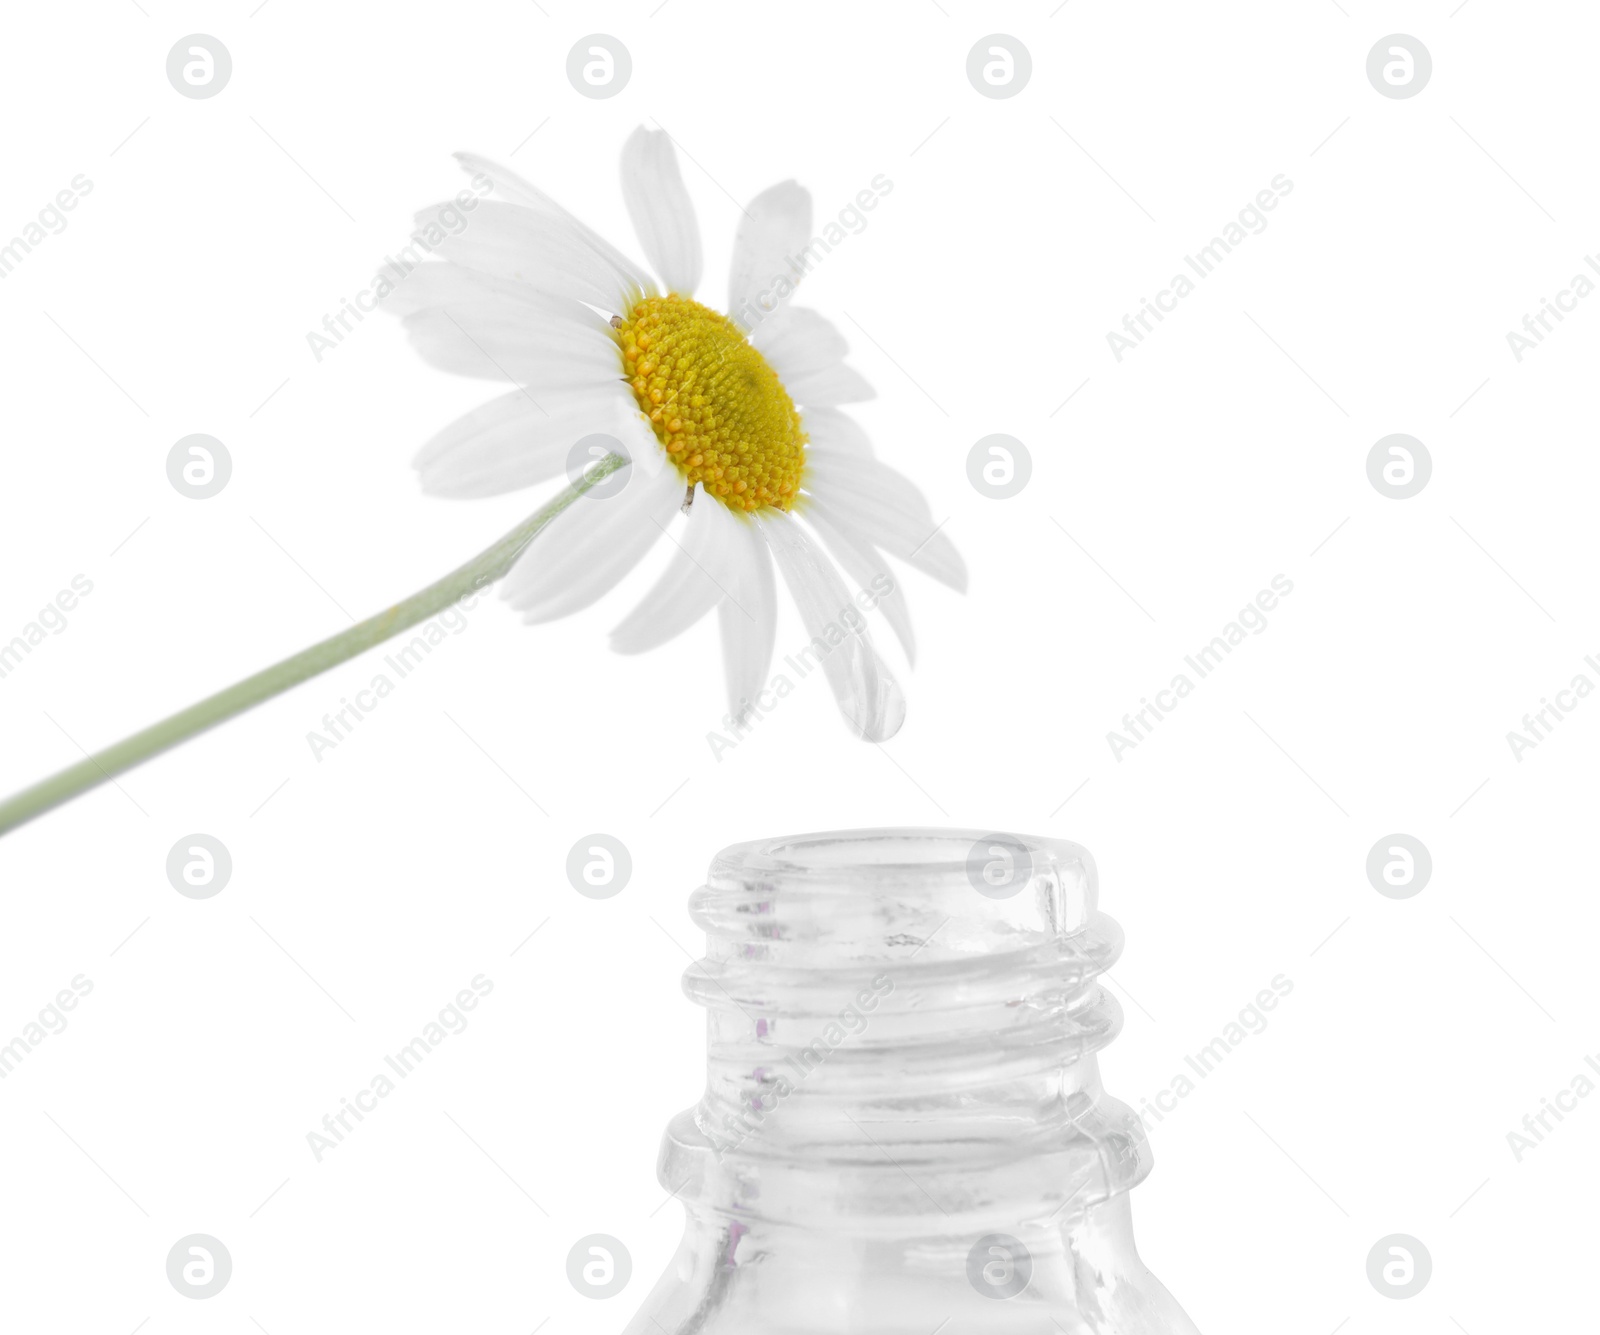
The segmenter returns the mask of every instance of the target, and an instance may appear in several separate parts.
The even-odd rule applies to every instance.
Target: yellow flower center
[[[806,436],[797,410],[776,372],[730,319],[688,298],[673,294],[640,299],[626,316],[612,320],[629,385],[668,456],[691,487],[697,483],[734,511],[749,512],[768,507],[789,511],[798,496],[805,459]]]

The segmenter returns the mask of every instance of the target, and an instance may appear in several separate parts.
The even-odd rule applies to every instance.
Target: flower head
[[[800,494],[806,439],[800,415],[777,373],[734,321],[684,296],[673,294],[642,298],[627,317],[614,317],[624,368],[638,404],[662,447],[691,487],[696,484],[736,512],[748,513],[768,508],[791,510]]]
[[[518,386],[448,426],[427,443],[416,460],[426,490],[451,497],[484,496],[540,483],[565,472],[575,442],[608,435],[630,461],[620,493],[567,509],[506,575],[504,595],[531,623],[584,609],[614,587],[663,536],[675,547],[656,585],[611,634],[613,648],[635,654],[663,643],[717,611],[732,713],[741,720],[767,683],[777,625],[776,562],[848,724],[869,741],[890,738],[904,721],[905,697],[873,646],[860,608],[874,605],[913,657],[914,643],[905,601],[885,553],[961,590],[965,566],[914,486],[875,458],[865,435],[839,406],[872,397],[870,386],[845,361],[845,340],[823,316],[786,304],[811,241],[811,197],[793,181],[774,186],[751,201],[736,235],[726,316],[693,298],[703,273],[700,234],[669,136],[640,128],[627,141],[622,158],[623,194],[641,246],[660,283],[536,187],[476,157],[458,155],[465,168],[490,180],[503,199],[481,199],[431,246],[444,262],[418,265],[387,296],[424,358],[445,369]]]

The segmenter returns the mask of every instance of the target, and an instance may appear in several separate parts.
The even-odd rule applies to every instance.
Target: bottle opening
[[[983,830],[872,829],[781,837],[731,846],[714,858],[706,884],[691,900],[691,913],[708,934],[711,958],[761,958],[798,967],[820,967],[852,961],[923,962],[1024,951],[1085,932],[1096,918],[1096,872],[1091,854],[1069,841]]]

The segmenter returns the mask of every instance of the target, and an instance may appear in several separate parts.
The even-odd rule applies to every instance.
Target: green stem
[[[483,552],[437,582],[372,617],[255,674],[167,718],[0,802],[0,835],[172,747],[383,642],[504,576],[535,536],[584,493],[628,462],[614,453],[605,457],[548,503]]]

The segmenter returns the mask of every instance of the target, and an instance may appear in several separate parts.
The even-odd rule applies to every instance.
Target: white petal
[[[804,484],[816,512],[866,543],[885,550],[960,592],[966,590],[966,567],[953,543],[933,519],[919,493],[899,475],[872,460],[854,461],[841,474],[833,458],[818,456],[808,461]],[[886,484],[884,475],[898,480],[896,485]]]
[[[622,182],[626,206],[647,260],[671,291],[689,297],[700,283],[703,265],[700,234],[693,206],[681,177],[671,139],[664,131],[649,131],[639,126],[627,140],[622,154]]]
[[[907,601],[899,582],[876,550],[830,522],[814,507],[807,507],[804,517],[815,531],[828,552],[860,589],[873,597],[875,606],[890,624],[905,651],[908,662],[915,662],[915,639]]]
[[[599,498],[589,494],[576,500],[539,535],[519,559],[504,581],[504,595],[529,624],[557,619],[588,606],[614,587],[636,564],[661,535],[684,496],[682,480],[673,470],[664,470],[653,478],[630,466],[623,474],[629,480],[620,493]]]
[[[876,397],[875,391],[859,372],[844,363],[837,363],[830,366],[789,379],[785,378],[785,385],[795,402],[803,407],[829,407],[847,403],[865,401]]]
[[[458,152],[455,156],[466,172],[487,176],[493,186],[506,200],[565,221],[574,229],[585,247],[600,257],[609,268],[626,277],[630,285],[646,292],[654,291],[649,278],[636,264],[599,234],[544,192],[515,173],[478,155]]]
[[[621,392],[612,399],[618,406],[617,411],[597,428],[614,436],[622,454],[631,460],[633,468],[652,478],[664,471],[672,471],[679,480],[679,498],[681,502],[685,488],[681,477],[672,466],[649,421],[639,409],[630,389],[618,381],[616,388]]]
[[[387,314],[401,317],[431,308],[484,300],[515,301],[537,299],[538,295],[525,284],[499,278],[449,262],[428,262],[403,271],[389,266],[380,270],[373,282],[381,289],[386,285],[389,289],[377,302]],[[587,308],[572,301],[572,310],[589,313]]]
[[[813,483],[820,483],[829,494],[846,490],[878,506],[899,511],[911,516],[932,521],[931,511],[925,497],[910,479],[875,458],[859,458],[842,461],[836,452],[809,462],[804,485],[810,490]]]
[[[870,440],[865,431],[856,421],[836,409],[812,406],[803,415],[803,424],[808,436],[806,449],[808,456],[815,452],[846,461],[873,457],[874,453]]]
[[[654,289],[650,278],[625,261],[620,266],[592,243],[593,234],[570,217],[486,198],[453,230],[441,229],[434,218],[438,207],[417,214],[418,232],[428,239],[432,250],[443,258],[496,277],[523,283],[537,290],[587,302],[616,313],[628,308],[642,290]]]
[[[572,445],[615,417],[613,400],[623,398],[625,391],[608,387],[582,397],[569,396],[540,405],[525,390],[513,390],[478,407],[435,434],[420,450],[415,461],[425,493],[455,498],[474,498],[498,494],[542,482],[563,473]]]
[[[729,315],[747,329],[756,327],[788,299],[811,259],[805,253],[811,241],[812,209],[810,193],[793,181],[782,182],[759,194],[750,204],[736,234],[729,289]]]
[[[468,173],[488,179],[486,189],[496,192],[505,200],[544,211],[565,212],[549,196],[515,172],[478,154],[458,150],[453,155],[460,166]]]
[[[606,319],[581,301],[544,292],[514,281],[501,279],[451,263],[419,265],[407,281],[381,299],[384,309],[403,318],[432,311],[466,308],[499,309],[509,319],[535,326],[555,336],[576,338],[592,344],[597,339],[615,349],[616,343]],[[618,376],[623,369],[619,353],[614,357]]]
[[[740,573],[737,562],[744,554],[733,515],[723,505],[698,491],[685,530],[662,577],[634,610],[611,634],[611,647],[621,653],[636,653],[655,648],[685,631],[738,588]]]
[[[840,709],[849,724],[864,740],[882,742],[894,736],[903,722],[907,705],[902,691],[873,648],[859,606],[846,589],[836,570],[791,517],[782,514],[760,523],[799,610]]]
[[[513,302],[476,301],[424,310],[405,317],[401,322],[418,352],[432,364],[447,371],[483,379],[508,380],[528,387],[536,399],[543,390],[620,381],[622,365],[616,343],[603,331],[596,316],[594,326],[584,329],[579,323],[541,319]]]
[[[777,601],[772,562],[767,543],[753,520],[730,516],[736,536],[735,551],[739,584],[737,599],[726,599],[718,605],[719,624],[730,710],[736,721],[742,721],[766,685],[776,640]]]
[[[756,326],[749,338],[787,385],[791,378],[822,370],[841,362],[849,350],[843,336],[832,323],[813,310],[790,306],[782,309]]]
[[[584,329],[607,329],[606,321],[580,298],[541,290],[521,281],[497,276],[448,261],[420,264],[403,273],[392,269],[380,270],[373,283],[389,287],[376,303],[384,312],[401,318],[425,310],[466,304],[498,302],[542,320],[577,325]]]

